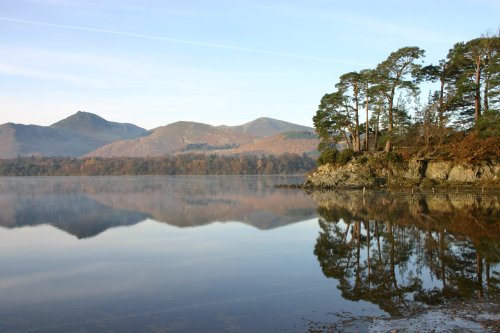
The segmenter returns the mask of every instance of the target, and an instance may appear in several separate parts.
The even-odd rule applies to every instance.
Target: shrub
[[[323,150],[322,150],[318,159],[318,165],[323,165],[329,163],[335,163],[337,159],[338,152],[339,151],[333,148],[328,148]]]
[[[323,165],[328,163],[335,164],[344,165],[348,163],[352,159],[355,154],[352,149],[347,149],[340,151],[334,148],[327,148],[322,151],[317,161],[319,165]]]
[[[354,155],[354,151],[351,149],[346,149],[339,152],[339,153],[336,160],[338,164],[342,165],[346,164],[351,160]]]

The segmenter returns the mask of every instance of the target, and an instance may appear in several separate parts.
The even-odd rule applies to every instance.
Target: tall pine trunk
[[[369,113],[369,100],[367,95],[366,100],[366,129],[365,141],[366,151],[369,151]]]
[[[475,107],[474,118],[476,125],[478,121],[481,113],[480,107],[481,109],[480,89],[481,69],[481,58],[478,56],[476,60],[476,65],[475,86]]]
[[[441,77],[440,80],[440,89],[439,100],[438,119],[438,125],[440,128],[444,128],[444,87],[445,83],[444,81],[444,77]]]
[[[391,151],[392,146],[393,126],[393,98],[394,92],[392,92],[389,101],[388,109],[389,117],[389,126],[387,136],[388,134],[387,142],[386,140],[385,152],[388,153]]]
[[[352,150],[353,148],[352,144],[347,135],[345,131],[342,131],[344,136],[344,140],[345,139],[348,146],[348,148]]]
[[[359,111],[358,90],[358,86],[356,83],[354,86],[355,110],[355,134],[354,145],[355,143],[354,151],[359,152],[361,149],[360,144],[359,123]]]
[[[489,100],[488,102],[489,96],[488,97],[489,91],[489,83],[488,66],[490,58],[488,53],[486,56],[485,63],[485,73],[484,78],[485,76],[484,87],[484,97],[483,95],[484,101],[484,111],[485,113],[488,112],[489,108]]]

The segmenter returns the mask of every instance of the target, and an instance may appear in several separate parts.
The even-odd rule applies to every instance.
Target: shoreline
[[[483,301],[471,300],[466,301],[454,300],[435,306],[430,306],[419,310],[415,313],[408,316],[401,317],[381,316],[358,316],[347,313],[332,313],[331,315],[338,319],[330,321],[308,321],[308,333],[331,332],[331,331],[354,332],[445,332],[453,331],[468,332],[496,332],[500,331],[500,303],[496,300],[485,300]]]
[[[406,189],[412,191],[419,189],[426,190],[447,189],[445,190],[477,189],[481,191],[488,189],[500,190],[500,164],[496,161],[478,161],[474,163],[464,163],[456,161],[420,160],[414,159],[404,162],[394,162],[386,161],[381,154],[374,155],[364,154],[358,156],[343,164],[325,163],[307,175],[303,188],[322,189],[385,189],[389,190],[400,189]]]

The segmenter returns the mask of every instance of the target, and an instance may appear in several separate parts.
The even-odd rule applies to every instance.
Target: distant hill
[[[120,123],[108,121],[101,117],[95,114],[86,112],[78,111],[77,113],[71,116],[53,124],[49,127],[56,128],[61,128],[76,133],[104,141],[104,142],[109,143],[120,140],[131,139],[147,135],[148,131],[145,129],[132,124],[124,123]]]
[[[309,127],[295,124],[288,122],[271,118],[266,117],[262,117],[256,119],[252,121],[241,125],[235,126],[219,126],[222,128],[227,129],[236,133],[242,133],[249,134],[255,137],[267,137],[275,135],[280,133],[287,132],[315,132],[314,128]]]
[[[192,122],[180,121],[161,127],[155,129],[150,135],[143,137],[131,140],[120,141],[106,145],[88,154],[89,157],[133,157],[162,156],[168,154],[173,154],[182,152],[186,152],[186,147],[195,147],[199,146],[206,147],[210,150],[229,148],[254,140],[252,135],[236,133],[227,129],[200,123]]]
[[[78,157],[86,154],[108,143],[119,140],[138,137],[147,134],[146,130],[131,124],[122,124],[108,121],[94,114],[85,112],[79,112],[50,126],[26,125],[9,123],[0,125],[0,158],[14,158],[18,156],[61,156]]]
[[[276,155],[280,155],[286,153],[304,154],[313,155],[317,154],[317,149],[319,142],[319,138],[314,133],[307,131],[305,132],[301,131],[299,132],[286,132],[267,137],[261,138],[254,141],[242,145],[236,148],[217,152],[224,154],[267,155],[271,154]]]

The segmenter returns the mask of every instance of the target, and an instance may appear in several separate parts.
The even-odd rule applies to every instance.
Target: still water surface
[[[303,182],[300,177],[132,177],[0,178],[0,332],[305,332],[315,322],[334,322],[350,316],[408,316],[421,305],[436,304],[448,298],[492,298],[499,288],[499,227],[498,198],[494,196],[456,198],[445,196],[401,198],[376,193],[364,198],[359,192],[339,193],[335,192],[307,194],[300,190],[278,189],[273,184]]]

